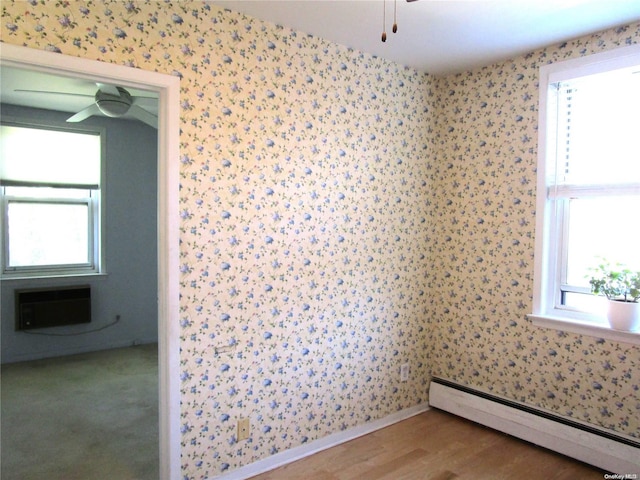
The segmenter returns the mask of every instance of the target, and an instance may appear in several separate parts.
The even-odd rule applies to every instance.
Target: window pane
[[[580,311],[589,312],[602,316],[606,315],[607,305],[605,297],[591,294],[576,293],[572,292],[566,292],[564,300],[564,306],[573,309]]]
[[[557,180],[569,184],[624,183],[640,181],[640,164],[637,160],[637,154],[640,143],[637,133],[638,127],[637,116],[640,109],[640,75],[633,72],[637,69],[624,69],[570,81],[566,86],[568,93],[566,103],[561,103],[565,122],[559,135],[566,135],[566,149],[567,157],[562,159],[561,169],[566,167],[566,178]]]
[[[27,202],[10,202],[8,206],[9,260],[9,267],[40,266],[74,264],[89,264],[88,219],[88,204],[66,204]]]
[[[0,150],[3,160],[0,164],[0,177],[5,180],[51,184],[100,185],[101,138],[99,134],[45,129],[27,126],[1,125],[0,130]]]
[[[621,263],[626,265],[630,268],[640,270],[640,250],[638,246],[638,237],[639,223],[637,214],[640,210],[640,197],[602,197],[598,198],[570,200],[567,276],[567,284],[578,286],[589,286],[587,277],[589,268],[598,264],[602,257],[613,263]]]

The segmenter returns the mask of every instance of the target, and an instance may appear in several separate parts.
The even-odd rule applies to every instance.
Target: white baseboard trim
[[[335,433],[301,446],[282,452],[240,468],[221,476],[211,477],[220,480],[243,480],[266,472],[309,456],[319,452],[373,432],[429,410],[428,404],[424,403],[413,407],[396,412],[381,419],[343,431]]]
[[[586,423],[579,420],[501,397],[481,390],[468,387],[446,379],[435,378],[431,381],[429,398],[431,406],[454,414],[590,464],[620,476],[608,478],[637,478],[623,475],[640,475],[640,449],[638,439]]]

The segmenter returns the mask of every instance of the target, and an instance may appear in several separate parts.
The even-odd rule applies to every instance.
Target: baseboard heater
[[[615,433],[572,418],[563,416],[462,385],[446,379],[436,377],[432,379],[429,391],[429,406],[446,411],[587,463],[609,472],[621,475],[640,473],[640,440],[630,436]]]
[[[91,319],[91,290],[88,285],[38,289],[25,289],[15,290],[16,330],[27,330],[85,323],[89,323]]]

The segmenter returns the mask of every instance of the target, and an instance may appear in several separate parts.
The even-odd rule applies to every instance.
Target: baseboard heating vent
[[[429,390],[429,406],[446,411],[530,442],[590,464],[609,472],[621,475],[640,473],[640,439],[616,433],[572,418],[563,416],[465,386],[452,381],[440,378],[433,378]]]
[[[76,324],[91,322],[91,290],[89,286],[75,286],[40,289],[29,289],[15,290],[16,330],[27,330]]]

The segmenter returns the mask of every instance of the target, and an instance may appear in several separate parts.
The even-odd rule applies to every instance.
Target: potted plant
[[[612,265],[607,262],[603,262],[596,267],[591,269],[590,283],[592,292],[597,295],[602,294],[608,299],[607,317],[612,329],[627,331],[634,331],[640,328],[640,276],[640,272],[631,270],[619,264]]]

